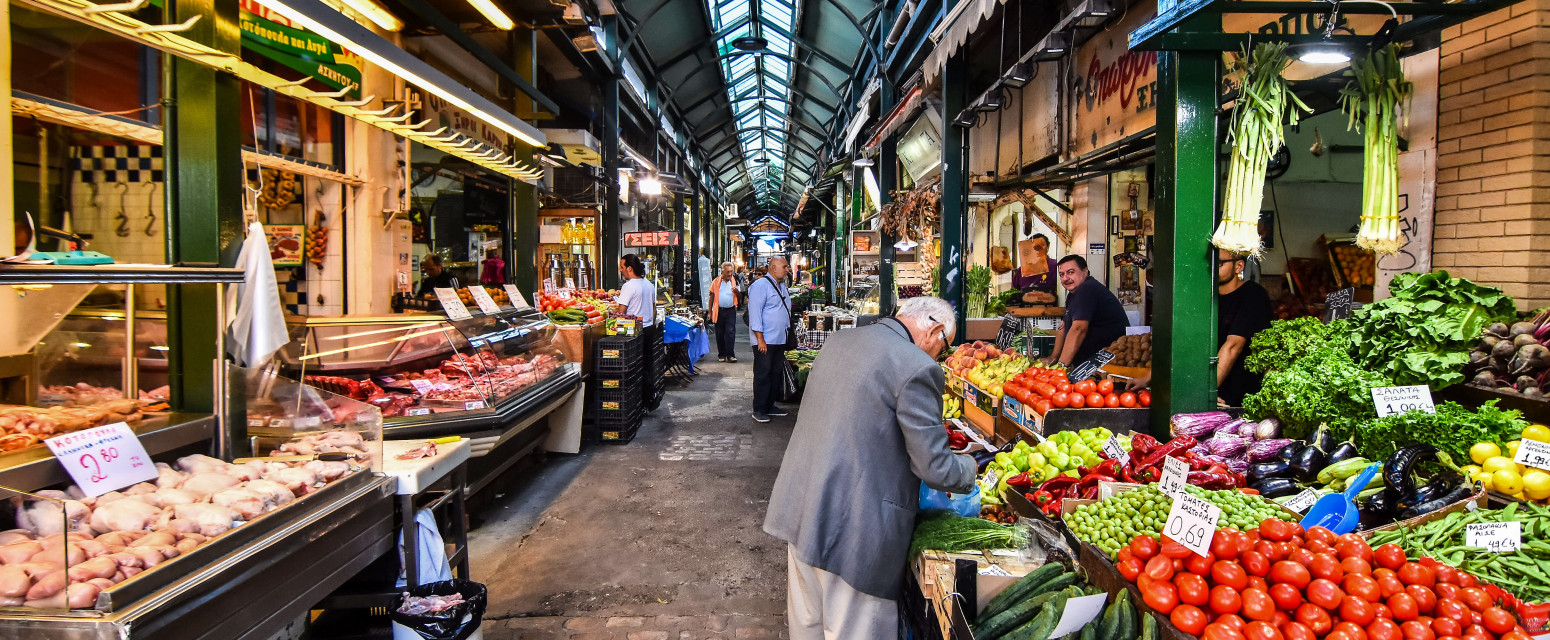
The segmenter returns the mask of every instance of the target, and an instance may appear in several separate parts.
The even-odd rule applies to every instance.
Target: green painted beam
[[[950,124],[967,104],[967,79],[969,64],[965,51],[960,51],[947,59],[942,73],[944,134],[943,139],[943,166],[941,197],[941,253],[936,287],[937,295],[955,306],[957,334],[952,342],[962,342],[966,334],[966,301],[964,295],[964,276],[968,265],[964,254],[967,230],[967,202],[968,180],[967,165],[968,147],[966,130]],[[919,239],[923,250],[930,250],[930,238]]]
[[[1216,302],[1213,247],[1210,243],[1216,213],[1218,68],[1220,54],[1201,52],[1163,52],[1158,57],[1158,108],[1155,199],[1156,205],[1154,334],[1152,429],[1165,434],[1169,417],[1178,412],[1208,411],[1215,406]]]
[[[896,263],[896,251],[894,245],[898,240],[884,225],[879,235],[880,245],[879,285],[881,290],[880,301],[880,313],[885,316],[893,313],[897,304],[897,288],[894,278],[894,267]],[[897,136],[889,136],[882,144],[877,162],[880,205],[885,206],[892,201],[892,191],[897,188],[898,163],[896,150]],[[888,85],[885,81],[884,86],[886,92]]]
[[[163,85],[167,105],[165,118],[166,216],[167,255],[169,262],[212,263],[232,267],[243,240],[241,201],[243,188],[239,81],[235,76],[171,55],[163,57]],[[218,301],[214,285],[177,285],[168,287],[169,383],[172,407],[182,411],[209,412],[215,408],[214,362],[221,357],[216,347]],[[164,7],[166,23],[177,24],[197,15],[204,17],[181,35],[222,52],[240,53],[237,0],[179,0]]]
[[[597,268],[603,288],[616,289],[621,285],[618,263],[621,253],[621,230],[618,173],[621,152],[619,137],[619,77],[607,76],[592,79],[601,84],[601,111],[602,128],[599,133],[601,152],[604,170],[603,183],[606,187],[599,227],[600,253]],[[618,42],[618,18],[615,14],[602,17],[605,42]],[[609,50],[606,55],[618,69],[618,51]]]

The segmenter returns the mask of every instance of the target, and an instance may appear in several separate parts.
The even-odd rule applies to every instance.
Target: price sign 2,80
[[[1199,555],[1204,556],[1208,555],[1212,539],[1222,512],[1220,508],[1203,499],[1185,493],[1176,496],[1164,526],[1164,534]]]

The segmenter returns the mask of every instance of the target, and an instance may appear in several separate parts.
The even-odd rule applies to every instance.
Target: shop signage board
[[[1157,3],[1153,0],[1144,0],[1129,8],[1124,16],[1114,25],[1101,31],[1077,48],[1073,68],[1076,90],[1073,94],[1075,121],[1071,143],[1073,152],[1078,155],[1097,150],[1156,125],[1155,95],[1157,51],[1131,51],[1128,47],[1128,35],[1156,16]]]
[[[324,37],[292,24],[290,20],[253,0],[240,0],[239,22],[242,48],[310,77],[334,90],[348,89],[347,97],[351,99],[360,99],[361,72],[364,64],[362,57],[351,53]]]
[[[304,259],[304,246],[305,225],[281,224],[267,225],[263,227],[270,253],[272,264],[277,267],[289,267],[302,266]]]
[[[493,126],[481,118],[471,115],[437,95],[413,89],[412,94],[420,103],[419,117],[413,121],[430,120],[431,124],[426,126],[425,130],[434,131],[443,127],[448,128],[446,133],[457,132],[502,151],[510,151],[512,143],[510,135]],[[483,152],[475,149],[474,154]]]
[[[53,437],[44,441],[52,453],[87,497],[94,497],[112,491],[157,478],[159,473],[141,443],[125,422],[119,422],[103,426]]]
[[[675,231],[660,231],[656,232],[629,232],[625,234],[623,247],[628,248],[639,248],[677,246],[680,244],[680,233]]]
[[[455,289],[449,288],[434,288],[434,293],[441,303],[448,318],[452,320],[463,320],[473,317],[457,294]]]
[[[1425,385],[1410,385],[1412,386],[1376,387],[1371,389],[1371,393],[1377,413],[1380,418],[1416,410],[1428,413],[1436,413],[1430,389]]]

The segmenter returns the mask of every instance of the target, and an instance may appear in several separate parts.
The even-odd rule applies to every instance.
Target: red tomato
[[[1516,620],[1512,614],[1501,608],[1497,607],[1491,607],[1482,612],[1483,624],[1488,631],[1499,634],[1504,634],[1514,629],[1517,625]]]
[[[1483,611],[1491,607],[1493,603],[1492,598],[1486,593],[1484,589],[1476,587],[1458,589],[1457,599],[1462,602],[1474,611]]]
[[[1334,582],[1321,578],[1311,580],[1306,589],[1308,601],[1329,610],[1333,610],[1339,607],[1342,601],[1346,596]]]
[[[1428,624],[1415,620],[1402,623],[1401,628],[1402,638],[1405,640],[1435,640],[1435,635]]]
[[[1143,561],[1149,560],[1158,554],[1160,549],[1160,543],[1154,538],[1143,534],[1135,537],[1129,545],[1129,549],[1133,556]]]
[[[1268,575],[1268,579],[1272,584],[1287,583],[1300,589],[1308,586],[1311,580],[1311,576],[1307,568],[1300,564],[1284,560],[1273,564]]]
[[[1098,382],[1096,387],[1097,393],[1105,395],[1113,394],[1114,390],[1114,382],[1110,379],[1105,379]]]
[[[1365,626],[1375,619],[1375,614],[1372,604],[1366,600],[1348,595],[1342,599],[1339,608],[1340,619]]]
[[[1311,603],[1305,603],[1297,608],[1294,616],[1296,621],[1308,627],[1317,635],[1327,634],[1333,628],[1333,622],[1329,614],[1326,610]]]
[[[1232,627],[1216,623],[1208,624],[1201,635],[1202,640],[1245,640],[1244,635]]]
[[[1210,607],[1213,612],[1219,615],[1237,614],[1242,608],[1242,599],[1237,590],[1225,585],[1218,585],[1211,588],[1209,594]]]
[[[1236,614],[1225,614],[1217,617],[1213,622],[1227,625],[1233,629],[1241,631],[1246,625],[1246,621],[1240,616]]]
[[[1129,392],[1125,392],[1119,395],[1121,406],[1129,408],[1137,407],[1138,403],[1136,394]]]
[[[1070,394],[1063,392],[1058,392],[1051,398],[1053,407],[1066,408],[1069,404],[1070,398]]]
[[[1178,558],[1170,558],[1171,561],[1174,568],[1175,573],[1180,573],[1185,571],[1184,563],[1184,559]]]
[[[1268,592],[1278,609],[1285,611],[1295,611],[1303,602],[1302,592],[1290,584],[1282,583],[1270,586]]]
[[[1266,621],[1255,621],[1249,623],[1244,630],[1244,635],[1247,640],[1284,640],[1283,634],[1272,624]]]
[[[1268,575],[1271,565],[1264,555],[1257,551],[1249,550],[1247,551],[1241,551],[1239,559],[1241,565],[1248,574],[1261,577]]]
[[[1458,584],[1459,580],[1458,576],[1461,572],[1451,567],[1444,565],[1440,565],[1435,568],[1436,574],[1436,579],[1437,583]]]
[[[1424,565],[1414,562],[1407,562],[1396,570],[1399,580],[1406,585],[1419,585],[1431,588],[1436,584],[1436,571]]]
[[[1291,523],[1277,519],[1266,519],[1262,524],[1260,528],[1260,534],[1263,539],[1277,542],[1290,540],[1294,534]]]
[[[1401,592],[1392,596],[1387,599],[1386,604],[1392,614],[1394,620],[1403,622],[1415,619],[1419,614],[1418,606],[1413,597],[1406,593]]]
[[[1110,394],[1102,396],[1104,402],[1104,406],[1110,408],[1118,408],[1121,404],[1120,400],[1118,395],[1110,393]]]
[[[1129,544],[1120,548],[1116,555],[1115,563],[1122,562],[1126,560],[1134,558],[1134,554],[1131,550]]]
[[[1393,618],[1392,613],[1385,603],[1382,602],[1374,603],[1375,617],[1381,619],[1387,619],[1392,620]]]
[[[1240,552],[1239,545],[1240,534],[1233,529],[1223,529],[1214,534],[1210,548],[1211,555],[1220,560],[1233,560],[1237,558]]]
[[[1149,407],[1151,403],[1151,396],[1149,391],[1144,390],[1137,392],[1137,401],[1141,407]]]
[[[1375,620],[1366,627],[1367,637],[1371,640],[1400,640],[1402,636],[1399,625],[1388,619],[1380,618]]]
[[[1222,560],[1213,564],[1210,573],[1214,584],[1225,585],[1239,591],[1248,588],[1248,578],[1244,568],[1234,561]]]
[[[1374,550],[1374,557],[1378,566],[1392,570],[1399,570],[1406,562],[1406,556],[1404,550],[1396,544],[1388,543],[1381,546]]]
[[[1340,562],[1333,554],[1314,554],[1312,559],[1307,565],[1309,572],[1316,578],[1322,578],[1338,583],[1343,579],[1345,571],[1340,567]]]
[[[1086,407],[1104,407],[1104,397],[1096,392],[1093,392],[1086,395],[1085,400]]]
[[[1371,563],[1373,556],[1373,551],[1369,544],[1364,540],[1351,534],[1346,534],[1339,537],[1335,545],[1337,555],[1342,559],[1356,557]]]
[[[1068,397],[1068,404],[1070,408],[1084,408],[1086,405],[1084,395],[1077,393],[1071,393]]]
[[[1472,612],[1462,601],[1454,599],[1439,599],[1436,604],[1434,612],[1434,617],[1443,618],[1448,618],[1457,621],[1462,625],[1467,625],[1472,623]]]
[[[1461,587],[1470,587],[1477,586],[1478,583],[1475,577],[1468,573],[1463,571],[1458,571],[1457,574],[1459,579],[1457,584]]]
[[[1372,568],[1369,562],[1359,557],[1345,557],[1340,562],[1340,567],[1348,575],[1354,575],[1370,576]]]
[[[1363,627],[1353,622],[1343,620],[1336,623],[1331,634],[1344,634],[1352,638],[1360,640],[1364,640],[1367,634]]]
[[[1529,634],[1524,631],[1517,629],[1515,629],[1503,635],[1500,640],[1533,640]]]
[[[1292,545],[1290,552],[1285,559],[1310,568],[1310,574],[1312,573],[1310,566],[1315,556],[1313,552],[1304,547],[1297,546],[1293,543],[1289,542],[1283,544]]]
[[[1197,575],[1204,576],[1209,576],[1211,573],[1212,566],[1216,561],[1214,556],[1208,552],[1205,556],[1193,554],[1184,560],[1186,570]]]
[[[1187,634],[1197,635],[1203,631],[1207,623],[1207,616],[1200,608],[1188,604],[1180,604],[1174,608],[1169,617],[1174,626]]]
[[[1160,551],[1163,556],[1180,559],[1187,558],[1194,553],[1186,547],[1170,539],[1165,538],[1161,545]]]
[[[1431,626],[1434,633],[1441,637],[1446,637],[1450,636],[1455,637],[1461,636],[1463,632],[1463,628],[1458,622],[1448,618],[1437,618],[1432,621]]]
[[[1330,530],[1321,526],[1315,526],[1310,528],[1306,529],[1304,536],[1308,543],[1318,542],[1327,546],[1333,546],[1337,540],[1338,536]]]
[[[1289,622],[1280,627],[1286,640],[1317,640],[1317,636],[1304,624],[1297,622]]]
[[[1460,586],[1449,584],[1438,584],[1433,588],[1439,599],[1457,599]]]
[[[1363,599],[1371,603],[1376,603],[1382,600],[1381,589],[1376,581],[1369,576],[1358,574],[1347,574],[1341,583],[1342,589],[1349,595]]]
[[[1319,540],[1309,539],[1304,542],[1302,546],[1314,554],[1327,553],[1333,555],[1334,551],[1332,547]]]
[[[1360,638],[1356,638],[1344,630],[1339,630],[1337,631],[1332,631],[1328,634],[1324,636],[1324,640],[1363,640]]]
[[[1268,582],[1264,578],[1256,576],[1248,576],[1248,588],[1256,588],[1268,593],[1270,586]]]
[[[1404,584],[1397,579],[1399,578],[1389,575],[1379,577],[1375,575],[1377,581],[1380,588],[1381,595],[1386,599],[1404,591]]]
[[[1175,586],[1170,582],[1159,580],[1153,580],[1143,590],[1143,601],[1151,608],[1164,615],[1170,614],[1177,604],[1177,592]]]
[[[1180,573],[1174,579],[1179,601],[1184,604],[1198,606],[1207,604],[1210,600],[1210,587],[1204,578],[1194,573]]]
[[[1044,399],[1036,399],[1033,403],[1036,412],[1042,415],[1047,414],[1051,407],[1051,402]]]
[[[1258,589],[1248,588],[1240,592],[1242,603],[1241,613],[1245,618],[1255,621],[1270,621],[1273,617],[1275,610],[1275,604],[1266,592]]]
[[[1134,557],[1121,561],[1116,566],[1117,569],[1127,581],[1134,582],[1139,574],[1144,570],[1144,566],[1142,562]]]
[[[1084,395],[1096,392],[1096,383],[1089,379],[1075,383],[1073,387],[1077,392]]]
[[[1405,588],[1405,592],[1410,595],[1416,602],[1419,613],[1426,615],[1433,615],[1438,600],[1434,592],[1430,589],[1417,585],[1412,585]],[[1456,634],[1439,634],[1442,635],[1458,635]]]
[[[1063,376],[1056,379],[1054,385],[1058,392],[1070,392],[1072,389],[1072,385]]]

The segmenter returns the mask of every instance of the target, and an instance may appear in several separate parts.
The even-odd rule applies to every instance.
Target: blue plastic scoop
[[[1359,513],[1354,501],[1355,496],[1363,491],[1382,467],[1382,463],[1373,463],[1361,471],[1343,493],[1332,493],[1320,497],[1300,523],[1305,529],[1314,526],[1320,526],[1330,530],[1338,535],[1354,531],[1359,523]]]

